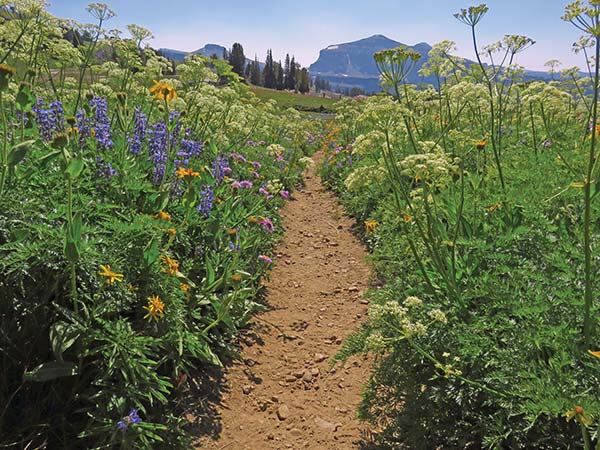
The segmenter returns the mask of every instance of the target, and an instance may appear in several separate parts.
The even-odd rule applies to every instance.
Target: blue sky
[[[151,30],[155,37],[150,43],[155,48],[163,47],[191,51],[211,42],[229,47],[235,42],[241,42],[247,56],[252,58],[256,52],[262,61],[268,47],[272,48],[275,59],[283,59],[286,53],[295,54],[298,61],[307,66],[316,60],[320,50],[332,44],[352,41],[378,33],[409,45],[424,41],[432,44],[448,38],[458,44],[458,55],[470,58],[474,57],[468,27],[456,20],[452,15],[460,9],[481,3],[461,0],[372,0],[368,1],[346,0],[267,0],[263,1],[229,0],[220,2],[199,0],[104,0],[118,14],[105,27],[124,29],[126,24],[135,23]],[[486,44],[500,40],[504,34],[521,34],[533,38],[538,43],[518,57],[517,62],[530,69],[543,70],[545,61],[558,58],[564,67],[584,66],[583,56],[571,53],[571,47],[581,34],[572,25],[561,20],[566,0],[490,0],[486,2],[490,10],[479,26],[479,43]],[[60,17],[70,17],[86,23],[94,20],[85,10],[88,0],[51,0],[50,12]]]

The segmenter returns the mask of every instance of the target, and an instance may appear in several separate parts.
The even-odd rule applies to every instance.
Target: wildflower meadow
[[[515,55],[532,51],[536,41],[524,35],[508,35],[490,46],[479,43],[478,30],[493,11],[483,4],[459,10],[455,15],[472,41],[475,61],[455,57],[455,44],[447,40],[434,45],[420,75],[437,79],[437,85],[413,85],[406,82],[422,55],[406,46],[374,53],[383,91],[367,98],[343,98],[335,105],[335,114],[307,115],[256,96],[226,60],[191,54],[176,64],[147,46],[152,32],[132,24],[124,32],[108,31],[116,13],[105,3],[92,3],[87,7],[92,25],[52,16],[43,0],[0,0],[0,449],[193,449],[195,436],[189,387],[203,385],[212,370],[239,356],[234,341],[256,313],[269,307],[261,299],[264,283],[279,260],[275,248],[284,231],[280,212],[292,199],[317,151],[318,171],[326,187],[337,194],[369,251],[373,271],[367,316],[340,347],[331,363],[332,373],[352,355],[370,355],[367,380],[357,414],[372,429],[373,449],[600,449],[600,366],[599,293],[600,183],[598,163],[600,70],[600,1],[576,1],[565,6],[563,21],[583,34],[575,46],[585,69],[565,69],[550,80],[526,80],[524,69],[514,63]],[[284,421],[288,413],[279,408],[277,420]]]

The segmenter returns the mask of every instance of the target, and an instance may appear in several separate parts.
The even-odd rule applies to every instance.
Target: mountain
[[[430,45],[424,42],[411,46],[390,39],[385,36],[379,34],[357,41],[329,46],[321,51],[318,60],[309,67],[311,76],[318,76],[329,81],[334,88],[345,88],[360,87],[366,92],[374,92],[380,90],[379,83],[379,73],[373,58],[375,52],[401,46],[406,46],[421,54],[422,58],[418,61],[414,69],[408,78],[408,82],[413,84],[424,83],[434,83],[435,79],[419,76],[418,71],[426,61],[428,53],[431,49]]]
[[[176,50],[165,48],[160,48],[158,51],[164,56],[170,59],[183,62],[186,56],[190,54],[199,54],[208,57],[215,55],[221,59],[226,48],[220,45],[216,44],[206,44],[203,48],[196,50],[192,52],[188,52]]]
[[[309,67],[312,78],[317,76],[330,82],[331,87],[343,89],[357,87],[368,93],[380,91],[379,80],[379,74],[373,56],[376,52],[400,46],[405,46],[419,53],[421,57],[408,77],[407,81],[410,85],[423,83],[436,84],[436,77],[422,77],[418,72],[428,59],[428,54],[432,47],[424,42],[411,46],[392,40],[385,36],[378,34],[367,38],[347,43],[331,45],[320,51],[318,60]],[[525,80],[550,80],[550,74],[543,72],[526,71]],[[474,63],[469,60],[463,60],[467,66]]]
[[[218,59],[222,59],[226,47],[216,44],[210,44],[210,43],[197,50],[191,52],[187,52],[165,48],[161,48],[158,50],[160,54],[168,58],[179,62],[183,62],[186,56],[192,54],[197,54],[205,56],[210,58],[214,55],[216,55]],[[254,61],[246,57],[246,63],[248,64]],[[261,71],[264,66],[264,63],[260,62],[259,64]]]

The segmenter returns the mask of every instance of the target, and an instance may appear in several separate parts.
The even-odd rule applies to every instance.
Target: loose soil
[[[366,252],[351,231],[354,222],[344,215],[336,197],[323,187],[313,167],[305,177],[305,187],[297,191],[282,211],[283,223],[286,233],[277,250],[276,265],[266,286],[267,311],[255,317],[250,328],[241,338],[241,359],[226,369],[219,383],[223,383],[209,420],[219,422],[209,436],[201,438],[196,444],[196,448],[213,450],[358,449],[365,427],[355,419],[362,386],[368,377],[369,363],[361,357],[353,357],[345,363],[331,367],[330,360],[339,350],[343,340],[365,320],[367,303],[360,295],[368,288],[369,269],[365,261]]]

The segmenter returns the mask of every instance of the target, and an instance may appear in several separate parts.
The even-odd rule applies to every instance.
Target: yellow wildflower
[[[149,321],[153,320],[157,321],[164,316],[164,309],[165,305],[163,301],[159,297],[155,295],[155,296],[148,297],[148,302],[147,306],[142,307],[148,312],[144,317],[144,319],[148,319]]]
[[[162,211],[161,211],[155,215],[154,218],[156,219],[169,221],[170,222],[172,218],[170,214],[166,212]]]
[[[139,289],[139,288],[131,283],[128,283],[127,288],[128,292],[133,293],[137,292]]]
[[[407,223],[412,223],[414,219],[411,215],[405,214],[402,217],[403,221]]]
[[[481,140],[477,140],[475,143],[476,148],[479,150],[481,150],[485,148],[487,144],[487,139],[483,139]]]
[[[173,258],[168,257],[170,256],[165,256],[162,261],[166,263],[166,267],[163,267],[162,271],[167,274],[171,276],[175,276],[178,273],[179,269],[179,262]]]
[[[491,213],[492,213],[497,210],[501,208],[502,206],[501,202],[496,204],[492,205],[488,207],[488,211]]]
[[[159,82],[154,79],[154,85],[149,88],[150,93],[154,95],[155,99],[161,100],[165,100],[169,102],[177,98],[177,94],[173,86],[168,83],[164,82]]]
[[[107,278],[105,279],[106,284],[111,284],[115,282],[121,282],[124,276],[123,274],[117,273],[112,270],[109,264],[105,265],[100,265],[100,271],[98,271],[98,274]]]
[[[191,168],[186,169],[182,167],[179,167],[176,172],[176,174],[179,179],[190,178],[196,178],[200,176],[199,172],[196,172]]]
[[[566,412],[565,415],[567,422],[571,421],[573,419],[577,420],[581,424],[585,426],[590,426],[594,421],[593,416],[586,413],[583,407],[579,406],[575,406],[573,409]]]
[[[169,234],[169,235],[173,236],[176,235],[177,231],[175,228],[168,228],[167,231]]]
[[[600,358],[600,351],[596,351],[588,350],[588,353],[593,356],[597,358]]]
[[[242,277],[241,275],[236,273],[231,276],[231,281],[236,284],[241,282],[242,281]]]
[[[247,219],[249,223],[258,223],[259,221],[259,219],[258,218],[254,216],[251,216]]]
[[[227,232],[228,235],[230,236],[234,236],[236,235],[238,231],[235,229],[229,229]]]
[[[366,232],[368,234],[373,234],[375,231],[378,225],[378,222],[376,221],[364,221]]]

